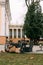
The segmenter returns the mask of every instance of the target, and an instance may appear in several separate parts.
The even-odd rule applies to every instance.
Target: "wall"
[[[1,28],[2,16],[2,9],[0,4],[0,35],[1,33]]]
[[[0,52],[5,52],[5,45],[0,45]]]

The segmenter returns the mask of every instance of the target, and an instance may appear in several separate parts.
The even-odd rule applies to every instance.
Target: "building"
[[[9,37],[9,24],[11,19],[10,8],[9,4],[9,0],[0,0],[0,44],[5,44],[6,42],[6,37],[10,38]]]
[[[5,44],[6,42],[6,40],[7,36],[10,41],[10,39],[14,42],[18,42],[18,40],[22,40],[24,35],[23,30],[23,25],[12,25],[10,24],[11,16],[9,3],[9,0],[0,0],[0,44]]]
[[[21,40],[24,40],[24,37],[25,36],[25,40],[29,41],[29,40],[26,36],[26,35],[24,35],[23,26],[24,25],[9,25],[9,39],[13,41],[13,42],[17,42]]]
[[[10,34],[9,39],[10,39],[14,42],[18,42],[18,40],[22,40],[23,36],[23,25],[9,25],[9,36]]]

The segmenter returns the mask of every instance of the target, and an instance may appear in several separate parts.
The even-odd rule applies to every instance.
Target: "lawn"
[[[21,54],[9,53],[0,53],[0,65],[43,65],[43,54],[37,54],[27,53]]]

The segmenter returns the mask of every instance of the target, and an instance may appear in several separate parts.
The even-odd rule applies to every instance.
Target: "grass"
[[[43,54],[35,54],[29,53],[21,54],[9,53],[0,53],[0,65],[43,65]]]

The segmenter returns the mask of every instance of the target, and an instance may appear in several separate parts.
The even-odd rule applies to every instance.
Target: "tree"
[[[26,0],[26,4],[28,8],[28,12],[27,10],[26,17],[24,23],[23,30],[24,28],[24,33],[29,39],[30,37],[30,41],[33,41],[34,39],[34,43],[39,39],[42,34],[43,25],[42,24],[42,19],[41,21],[42,18],[41,7],[39,3],[40,2],[36,0],[34,3],[34,0],[32,0],[31,4],[29,5],[28,7],[27,2]],[[32,44],[33,45],[31,42],[30,45]]]

